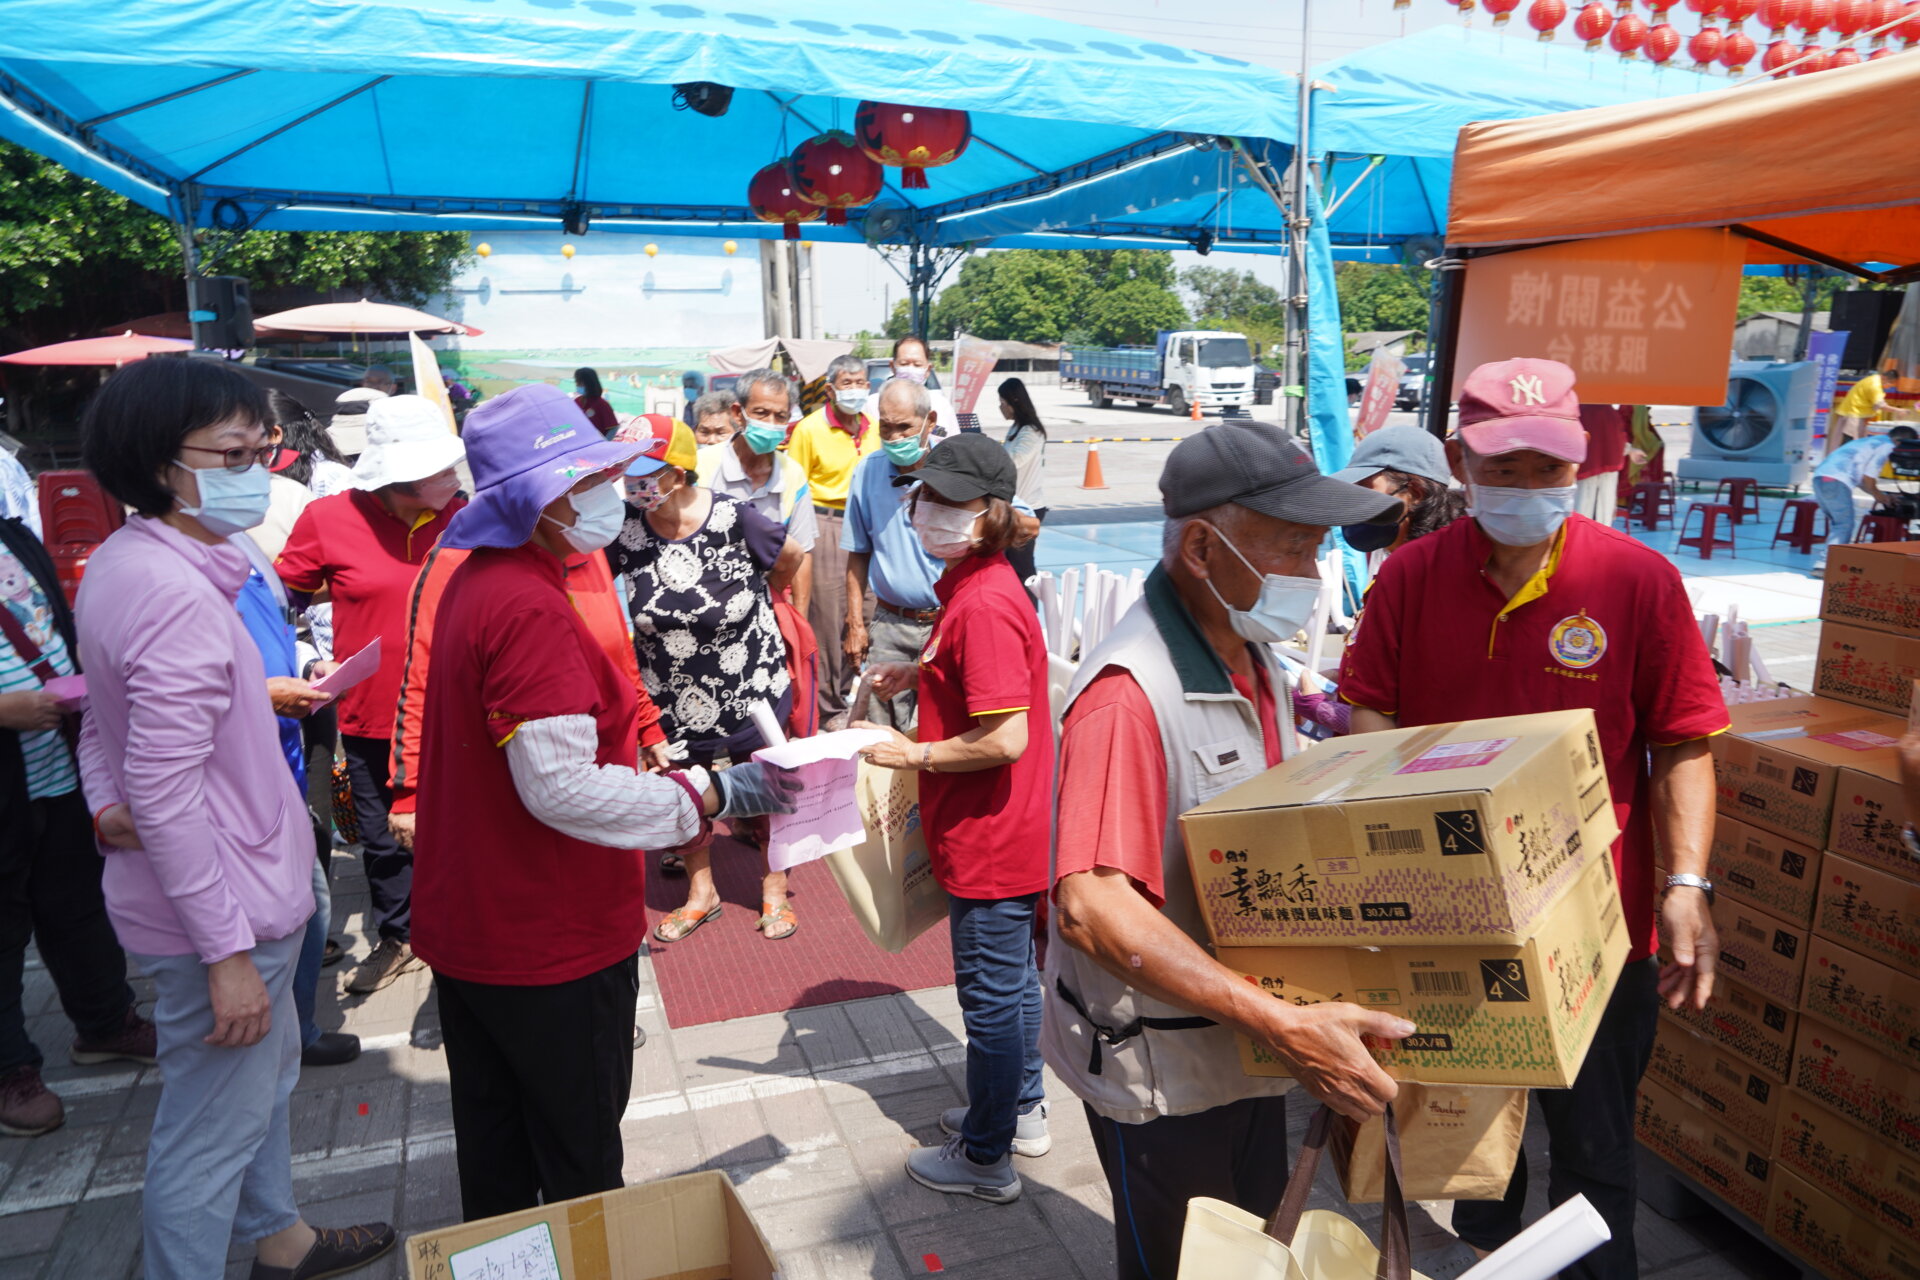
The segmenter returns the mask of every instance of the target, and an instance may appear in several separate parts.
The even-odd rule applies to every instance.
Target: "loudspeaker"
[[[1828,324],[1829,331],[1849,333],[1841,361],[1843,369],[1866,370],[1876,366],[1904,297],[1904,291],[1842,290],[1833,296]]]
[[[196,280],[197,310],[213,312],[215,319],[201,322],[198,330],[201,346],[216,350],[240,350],[254,345],[253,319],[247,278],[238,276],[208,276]]]

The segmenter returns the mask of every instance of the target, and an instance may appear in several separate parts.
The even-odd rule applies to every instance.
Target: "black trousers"
[[[28,838],[4,842],[13,847],[0,848],[0,1074],[25,1065],[41,1066],[43,1055],[27,1035],[23,1002],[24,956],[29,940],[37,935],[40,951],[67,1016],[83,1036],[98,1037],[118,1033],[135,998],[126,978],[126,960],[105,910],[101,881],[103,863],[92,836],[91,815],[79,790],[67,794],[28,802],[28,821],[19,828]]]
[[[575,981],[547,986],[499,986],[435,976],[449,1077],[463,1218],[470,1221],[621,1187],[623,1153],[620,1125],[632,1084],[634,1015],[638,989],[637,954]]]
[[[1568,1280],[1631,1280],[1638,1275],[1633,1226],[1637,1202],[1635,1111],[1637,1088],[1649,1060],[1658,1024],[1657,960],[1650,958],[1627,965],[1604,1013],[1594,1043],[1571,1089],[1533,1091],[1532,1101],[1545,1122],[1550,1143],[1549,1202],[1555,1206],[1583,1193],[1611,1229],[1611,1241],[1560,1272]],[[1484,1250],[1496,1249],[1520,1233],[1528,1186],[1528,1161],[1522,1150],[1503,1200],[1458,1202],[1454,1205],[1453,1228],[1462,1241]]]
[[[394,938],[405,942],[410,936],[410,896],[413,862],[411,850],[401,848],[389,829],[387,820],[392,802],[390,779],[391,738],[369,738],[342,734],[341,742],[352,791],[354,810],[360,826],[362,854],[370,895],[370,915],[380,939]]]
[[[332,850],[332,769],[337,741],[337,713],[333,707],[325,707],[315,711],[302,722],[307,778],[307,800],[311,821],[315,829],[316,853],[323,871],[330,877],[330,862]]]
[[[1277,1208],[1289,1176],[1284,1096],[1247,1099],[1191,1115],[1162,1117],[1142,1124],[1121,1124],[1085,1108],[1090,1128],[1113,1198],[1118,1277],[1122,1280],[1175,1280],[1188,1200],[1201,1195],[1226,1201],[1265,1218]]]

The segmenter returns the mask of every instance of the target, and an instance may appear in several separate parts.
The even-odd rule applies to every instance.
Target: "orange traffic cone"
[[[1194,422],[1201,422],[1203,419],[1200,406],[1197,399],[1190,402],[1190,420]]]
[[[1102,490],[1107,489],[1099,456],[1097,442],[1089,443],[1081,488],[1089,490]]]

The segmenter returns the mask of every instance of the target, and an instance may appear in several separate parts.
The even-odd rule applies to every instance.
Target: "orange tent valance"
[[[1920,265],[1920,63],[1920,51],[1857,66],[1697,95],[1464,127],[1456,147],[1447,242],[1462,247],[1516,245],[1676,228],[1738,226],[1810,251],[1818,261]],[[1749,263],[1801,261],[1792,251],[1757,239],[1749,242]]]

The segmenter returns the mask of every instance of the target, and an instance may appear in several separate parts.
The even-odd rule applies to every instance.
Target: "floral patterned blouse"
[[[625,576],[643,687],[662,712],[662,727],[671,740],[685,740],[691,761],[702,764],[723,755],[738,760],[764,744],[748,713],[753,703],[765,700],[784,723],[792,702],[785,647],[775,620],[767,577],[784,544],[786,531],[750,505],[716,494],[705,524],[685,540],[664,539],[635,507],[629,506],[623,532],[607,550],[612,571]]]

